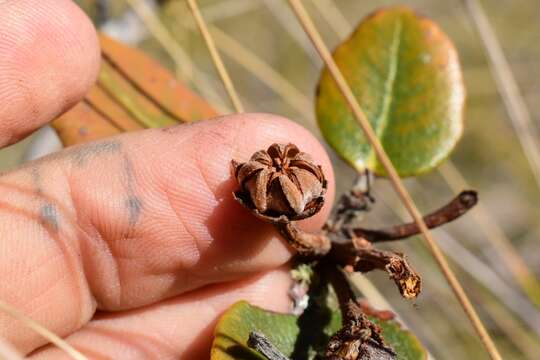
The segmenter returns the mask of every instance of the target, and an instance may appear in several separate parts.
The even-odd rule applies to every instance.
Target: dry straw
[[[228,94],[237,113],[245,112],[230,77],[225,67],[206,24],[202,16],[195,0],[187,0],[188,4],[205,42],[208,48],[210,55]]]
[[[85,356],[60,337],[45,327],[34,320],[25,315],[14,307],[0,300],[0,310],[7,314],[16,319],[32,330],[41,335],[62,350],[68,354],[72,359],[79,360],[87,360],[86,356]]]

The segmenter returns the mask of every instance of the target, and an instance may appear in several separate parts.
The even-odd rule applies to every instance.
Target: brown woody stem
[[[368,319],[357,302],[354,294],[347,279],[347,275],[333,263],[324,260],[317,268],[317,273],[331,284],[337,296],[341,312],[343,317],[342,328],[331,337],[327,346],[324,359],[331,360],[371,358],[369,355],[374,352],[384,352],[391,357],[382,356],[373,358],[380,359],[393,359],[394,350],[386,345],[381,335],[381,329]]]
[[[387,272],[398,288],[402,296],[408,299],[416,298],[419,294],[421,290],[421,278],[409,264],[403,254],[376,249],[367,240],[356,241],[341,243],[333,243],[332,249],[330,256],[336,263],[351,271],[368,272],[374,270],[382,270]]]
[[[328,237],[323,233],[316,234],[305,232],[297,227],[294,222],[288,221],[284,222],[279,222],[273,223],[288,242],[301,256],[310,257],[321,257],[325,255],[330,251],[331,243]]]
[[[423,218],[428,228],[434,228],[445,224],[452,221],[466,213],[470,209],[475,206],[478,200],[477,193],[471,190],[462,192],[448,204],[428,215]],[[352,233],[356,236],[361,237],[371,242],[378,242],[398,240],[419,234],[420,230],[415,222],[393,226],[389,228],[375,230],[360,228],[352,229]]]

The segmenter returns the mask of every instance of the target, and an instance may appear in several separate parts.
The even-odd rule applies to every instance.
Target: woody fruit
[[[252,212],[257,217],[273,224],[293,248],[301,255],[307,257],[321,257],[328,253],[331,247],[330,241],[324,233],[314,234],[305,232],[295,226],[294,221],[304,219],[315,214],[322,208],[327,184],[320,166],[316,165],[310,155],[301,151],[293,144],[272,144],[268,149],[255,152],[247,163],[238,163],[232,160],[232,167],[233,175],[240,186],[240,190],[234,192],[235,199]]]
[[[326,182],[321,167],[315,164],[310,155],[301,151],[293,144],[273,144],[266,150],[261,150],[254,153],[247,163],[238,163],[232,160],[233,173],[240,186],[240,190],[235,193],[235,198],[259,217],[272,222],[281,221],[279,222],[299,220],[312,216],[320,210],[324,202],[324,194],[326,190]]]

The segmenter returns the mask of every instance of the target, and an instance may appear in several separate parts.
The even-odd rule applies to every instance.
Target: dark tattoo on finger
[[[142,209],[142,203],[140,199],[135,196],[131,196],[126,200],[125,204],[128,209],[129,213],[129,224],[132,226],[136,224],[140,216]]]
[[[143,205],[141,200],[135,193],[134,189],[135,179],[133,166],[132,162],[126,154],[124,154],[124,169],[125,185],[127,193],[127,198],[125,201],[125,206],[127,207],[129,215],[128,216],[129,225],[134,226],[137,222],[139,220]]]
[[[121,149],[122,145],[121,141],[114,139],[116,140],[108,140],[90,144],[79,147],[68,151],[68,153],[73,160],[75,164],[82,167],[86,164],[89,159],[102,155],[118,153]]]
[[[43,224],[53,231],[58,231],[59,226],[58,213],[56,208],[53,204],[47,203],[40,207],[40,218]]]

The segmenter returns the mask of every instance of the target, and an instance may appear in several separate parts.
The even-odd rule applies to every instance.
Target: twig
[[[329,239],[325,233],[321,233],[317,234],[305,232],[298,228],[294,222],[288,221],[281,223],[275,223],[274,226],[279,230],[282,235],[297,252],[299,255],[310,258],[313,257],[317,258],[325,255],[330,251],[331,243]]]
[[[327,262],[319,265],[317,273],[326,278],[333,288],[337,296],[343,319],[343,323],[342,328],[331,337],[326,347],[325,360],[359,359],[370,358],[372,354],[377,354],[374,359],[395,359],[396,354],[392,348],[385,343],[381,333],[381,329],[367,318],[358,304],[346,277],[345,273],[338,269],[333,262]]]
[[[452,221],[461,216],[477,204],[477,193],[474,191],[462,191],[459,195],[446,205],[430,214],[424,217],[424,221],[428,228],[432,229],[440,226]],[[371,242],[375,242],[392,241],[406,238],[420,233],[418,225],[414,222],[402,224],[383,229],[374,230],[361,228],[351,229],[355,236],[361,237]]]
[[[456,276],[450,267],[444,255],[432,236],[420,213],[381,144],[343,75],[337,65],[300,0],[288,0],[298,19],[326,65],[337,85],[352,111],[388,175],[396,191],[407,209],[421,231],[424,238],[445,277],[478,334],[489,355],[492,359],[501,360],[502,358],[493,341],[486,329]]]
[[[206,44],[213,62],[218,72],[235,109],[239,113],[244,112],[243,106],[235,89],[231,79],[224,65],[211,35],[208,30],[207,26],[199,10],[196,0],[187,0],[187,2]]]
[[[272,344],[268,338],[262,333],[257,331],[252,331],[249,335],[248,341],[247,343],[249,347],[255,349],[261,354],[265,356],[269,360],[289,360],[276,346]]]
[[[382,270],[387,272],[390,277],[395,283],[402,296],[407,299],[412,299],[417,297],[421,290],[421,278],[413,268],[408,263],[403,254],[376,249],[367,241],[363,239],[354,239],[353,242],[346,242],[344,243],[334,242],[329,257],[334,262],[340,265],[350,272],[357,271],[365,273],[374,270]]]

